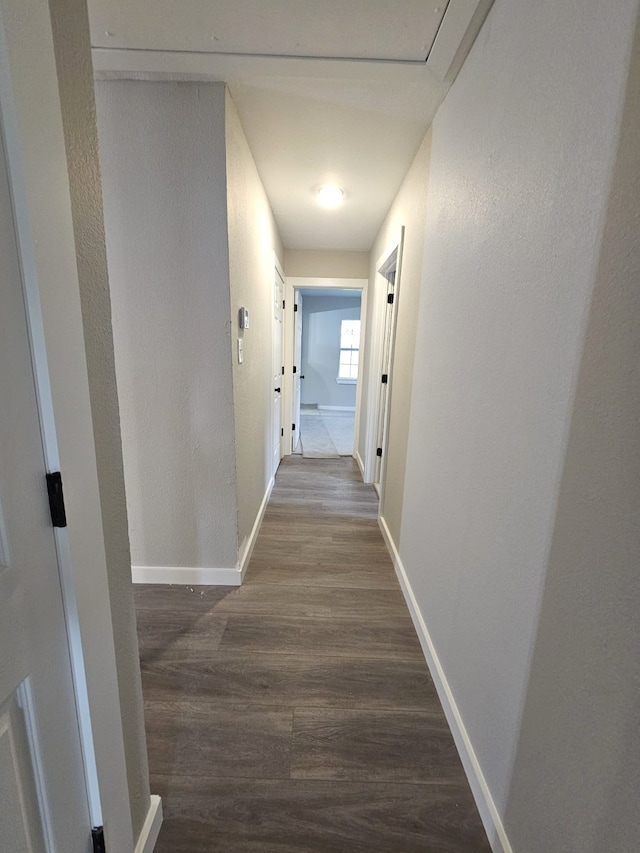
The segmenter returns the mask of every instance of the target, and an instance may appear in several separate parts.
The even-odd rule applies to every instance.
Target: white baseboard
[[[357,463],[361,473],[364,482],[364,465],[358,450],[356,449],[354,452],[354,457]]]
[[[241,585],[241,573],[239,567],[229,568],[168,567],[162,566],[158,567],[146,566],[132,566],[132,583],[163,584],[203,585],[237,586]]]
[[[141,832],[135,847],[135,853],[152,853],[156,843],[163,820],[163,815],[161,799],[158,795],[151,795],[150,802],[150,806]]]
[[[459,710],[418,605],[399,554],[384,518],[379,516],[378,523],[390,555],[437,691],[450,728],[491,846],[494,853],[513,853],[505,829],[467,732]]]
[[[245,543],[243,553],[240,559],[239,564],[240,577],[243,579],[245,574],[256,542],[267,505],[275,483],[275,476],[272,476],[266,490],[255,520],[250,534]]]
[[[355,407],[341,406],[321,405],[317,406],[319,412],[325,411],[330,412],[334,411],[347,412],[351,412],[355,413]]]

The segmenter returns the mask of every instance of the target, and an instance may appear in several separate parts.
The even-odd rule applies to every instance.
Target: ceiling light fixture
[[[333,185],[324,185],[318,189],[317,194],[318,200],[321,205],[327,207],[336,207],[342,203],[344,199],[344,192],[340,187]]]

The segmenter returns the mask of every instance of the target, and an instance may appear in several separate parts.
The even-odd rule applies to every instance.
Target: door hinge
[[[297,366],[294,365],[293,368],[293,373],[296,374],[297,372]]]
[[[66,515],[61,474],[60,472],[46,473],[46,479],[52,525],[55,527],[67,527]]]
[[[284,428],[281,428],[281,437],[285,436],[284,435]]]
[[[285,372],[285,368],[283,365],[282,367],[282,374],[283,376]]]
[[[386,374],[382,374],[381,380],[382,384],[387,384],[388,382],[388,374],[384,373]]]
[[[292,431],[295,431],[296,427],[295,423],[292,423]]]
[[[297,312],[298,312],[298,304],[294,304],[294,313]]]
[[[285,308],[285,300],[282,301],[282,307],[284,311]]]
[[[377,458],[378,457],[382,457],[382,448],[380,447],[378,447],[376,451]]]
[[[106,853],[106,849],[104,835],[104,831],[103,826],[92,828],[93,853]]]
[[[393,293],[389,293],[387,296],[387,303],[389,304],[393,304],[394,300],[394,295]]]

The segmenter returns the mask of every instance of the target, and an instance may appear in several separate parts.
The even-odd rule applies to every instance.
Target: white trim
[[[271,477],[264,495],[250,534],[245,541],[238,566],[230,568],[194,567],[143,566],[132,566],[132,583],[231,586],[240,586],[246,572],[259,532],[269,499],[275,483],[275,477]]]
[[[243,554],[239,561],[239,569],[241,580],[244,578],[251,556],[257,540],[259,532],[269,499],[275,483],[275,476],[272,476],[266,490],[255,520],[250,534],[246,541]]]
[[[364,465],[358,449],[356,448],[353,455],[357,463],[364,481]]]
[[[453,83],[493,3],[493,0],[450,0],[437,34],[429,52],[425,65],[437,78],[447,84]]]
[[[152,50],[141,48],[116,48],[94,47],[91,53],[97,79],[157,79],[206,81],[211,80],[254,80],[261,77],[285,77],[382,82],[386,85],[418,84],[428,86],[434,84],[435,78],[422,59],[392,61],[384,59],[356,58],[341,59],[309,56],[272,56],[260,54],[221,53],[189,51]]]
[[[355,378],[350,378],[336,377],[336,383],[339,384],[352,385],[356,385],[359,379]],[[355,407],[351,407],[354,411],[355,411]]]
[[[366,291],[368,284],[368,279],[364,278],[354,278],[356,279],[304,276],[287,276],[287,281],[296,289],[303,289],[308,288],[354,290]]]
[[[152,566],[132,566],[132,583],[202,585],[239,586],[241,582],[241,573],[239,568],[184,567]]]
[[[135,853],[153,853],[163,820],[163,814],[161,798],[156,795],[151,795],[149,809],[142,829],[135,846]]]
[[[340,406],[324,405],[318,404],[317,408],[319,412],[326,411],[340,411],[351,412],[355,413],[356,410],[355,407],[344,406]]]
[[[390,555],[419,639],[426,660],[459,754],[491,846],[494,853],[513,853],[504,826],[475,752],[441,663],[414,594],[399,554],[384,518],[379,516],[378,523]]]

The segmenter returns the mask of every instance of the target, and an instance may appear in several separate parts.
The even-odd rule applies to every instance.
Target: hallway
[[[135,586],[152,789],[162,796],[165,818],[156,853],[350,851],[387,851],[395,853],[481,853],[490,849],[376,521],[377,501],[372,487],[363,484],[353,459],[307,460],[294,456],[283,460],[243,587]]]

